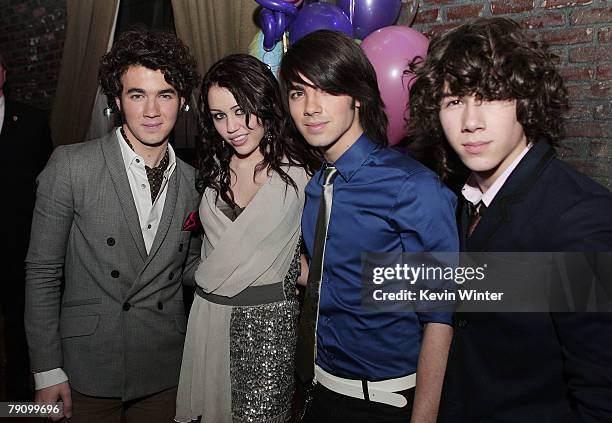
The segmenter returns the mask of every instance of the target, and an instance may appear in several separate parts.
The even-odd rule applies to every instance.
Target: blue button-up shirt
[[[458,251],[459,247],[455,216],[456,198],[439,180],[436,175],[413,159],[394,150],[380,147],[368,139],[364,134],[333,164],[339,171],[333,182],[333,200],[324,259],[317,330],[317,364],[326,371],[341,377],[374,381],[404,376],[415,372],[425,323],[432,322],[451,324],[451,315],[447,313],[381,312],[364,310],[361,304],[361,252],[397,252]],[[306,186],[306,199],[302,222],[303,236],[308,252],[312,255],[316,223],[323,181],[321,168]]]

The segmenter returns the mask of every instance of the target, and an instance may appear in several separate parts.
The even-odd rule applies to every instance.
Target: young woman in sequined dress
[[[177,422],[188,422],[202,415],[202,422],[285,422],[290,416],[294,386],[294,357],[298,311],[295,284],[300,272],[300,223],[304,200],[304,186],[318,160],[312,149],[288,136],[288,117],[284,115],[277,81],[267,66],[252,56],[238,54],[225,57],[211,67],[203,80],[200,97],[199,113],[202,144],[197,188],[203,195],[199,211],[204,230],[201,261],[196,274],[197,289],[189,320],[177,399]]]

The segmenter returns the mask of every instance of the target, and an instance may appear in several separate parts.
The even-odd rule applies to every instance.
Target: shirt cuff
[[[453,313],[449,312],[418,312],[419,321],[423,324],[428,323],[439,323],[446,324],[452,326],[453,324]]]
[[[64,371],[60,368],[57,368],[42,372],[34,373],[35,390],[39,390],[62,383],[68,380],[68,377]]]

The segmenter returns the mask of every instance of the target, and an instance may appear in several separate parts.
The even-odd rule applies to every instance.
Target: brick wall
[[[476,16],[507,16],[516,19],[537,36],[548,42],[560,58],[560,70],[567,80],[572,106],[567,122],[568,136],[564,143],[569,149],[560,151],[563,158],[608,187],[612,188],[612,69],[612,1],[598,0],[475,0],[421,0],[413,28],[428,34],[447,29]],[[0,0],[0,48],[8,63],[11,94],[15,98],[47,110],[51,109],[60,65],[66,22],[66,0]]]
[[[567,117],[567,138],[563,144],[569,148],[560,150],[561,156],[577,168],[612,189],[612,100],[612,1],[596,0],[511,0],[476,1],[452,0],[421,0],[413,28],[430,35],[453,27],[476,16],[508,16],[518,21],[540,39],[546,41],[560,58],[559,67],[566,81],[570,96],[572,108]]]
[[[12,98],[45,110],[51,110],[56,87],[65,35],[66,17],[66,0],[0,0],[0,48],[7,62],[7,83]]]

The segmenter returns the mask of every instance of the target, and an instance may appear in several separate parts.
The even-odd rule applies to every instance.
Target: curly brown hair
[[[444,94],[455,96],[474,95],[486,100],[516,100],[516,114],[528,140],[534,143],[545,137],[551,145],[557,145],[564,134],[562,113],[568,108],[567,92],[560,75],[554,65],[555,56],[542,44],[530,39],[517,22],[506,18],[479,18],[431,39],[426,59],[418,58],[412,61],[407,71],[416,74],[417,79],[410,91],[410,119],[408,123],[408,149],[436,171],[445,179],[462,172],[462,164],[448,145],[439,120],[440,105]]]
[[[101,58],[98,77],[103,93],[111,99],[120,97],[123,89],[121,79],[130,66],[142,66],[154,70],[161,70],[167,83],[173,86],[181,97],[189,101],[192,92],[199,82],[199,77],[196,67],[196,61],[190,53],[188,48],[175,34],[164,31],[156,31],[145,29],[125,31],[115,42],[111,50]],[[109,105],[116,111],[117,107],[114,101],[109,101]]]

